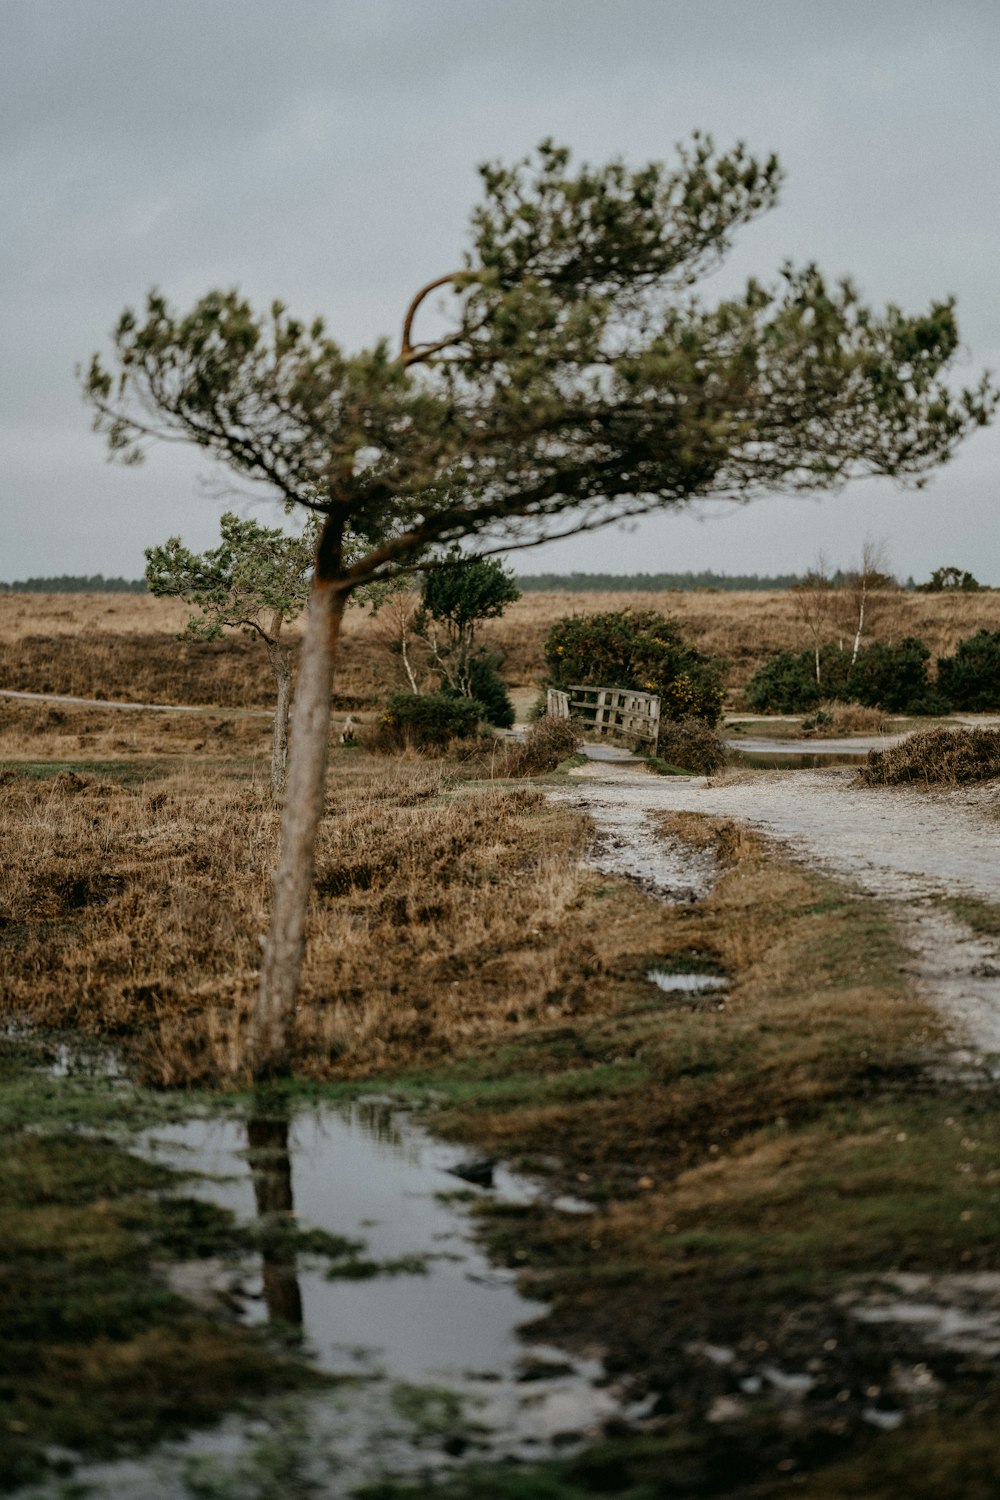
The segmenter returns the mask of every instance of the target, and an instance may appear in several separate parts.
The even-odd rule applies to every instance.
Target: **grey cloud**
[[[305,315],[323,311],[334,334],[350,347],[393,332],[412,286],[456,262],[481,158],[520,154],[549,133],[591,158],[664,156],[695,126],[781,154],[789,174],[781,208],[744,234],[729,267],[706,291],[723,293],[750,272],[769,275],[785,257],[815,258],[834,275],[853,271],[867,296],[916,308],[945,293],[957,293],[970,373],[1000,356],[1000,312],[994,290],[998,210],[994,182],[1000,135],[996,105],[999,14],[992,0],[827,0],[347,0],[41,0],[0,0],[0,184],[3,357],[0,372],[3,536],[0,576],[62,570],[138,571],[142,544],[176,530],[205,545],[219,510],[196,487],[196,460],[159,452],[138,472],[109,471],[78,399],[72,368],[98,347],[121,308],[156,283],[182,304],[214,285],[238,284],[260,302],[279,294]],[[633,569],[661,536],[693,565],[766,568],[780,550],[784,567],[807,565],[819,533],[831,554],[846,553],[864,515],[897,534],[902,571],[926,571],[936,560],[943,514],[963,565],[1000,579],[1000,547],[987,513],[1000,441],[983,434],[917,500],[870,488],[816,506],[774,501],[716,523],[668,516],[636,534],[573,543],[577,551]],[[551,567],[553,558],[539,553],[523,565]]]

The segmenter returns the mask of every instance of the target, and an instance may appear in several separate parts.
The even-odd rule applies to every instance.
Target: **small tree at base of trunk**
[[[775,204],[781,175],[775,158],[759,161],[740,148],[719,154],[708,137],[696,136],[672,168],[660,163],[570,168],[570,152],[547,141],[526,162],[482,167],[483,199],[472,215],[470,247],[461,265],[423,283],[405,310],[396,354],[384,340],[348,356],[326,334],[323,322],[293,320],[279,302],[260,317],[236,291],[210,293],[180,316],[154,290],[141,316],[127,309],[114,331],[115,374],[95,355],[83,384],[113,457],[134,463],[156,439],[188,439],[287,504],[301,504],[322,518],[301,666],[279,861],[257,1013],[253,1066],[258,1075],[288,1065],[318,822],[322,814],[331,675],[344,602],[356,590],[412,569],[431,549],[476,537],[479,554],[526,546],[643,513],[715,497],[746,499],[772,491],[835,490],[855,476],[877,473],[918,485],[996,405],[986,376],[974,390],[953,391],[944,376],[959,344],[953,304],[944,300],[913,319],[891,306],[880,316],[861,305],[851,284],[828,285],[815,266],[783,267],[773,287],[750,281],[742,294],[709,307],[691,296],[691,286],[724,257],[736,230]],[[421,342],[415,334],[419,311],[435,292],[448,296],[441,336]]]
[[[237,628],[260,639],[265,644],[276,687],[270,775],[272,795],[280,799],[285,785],[292,678],[292,650],[281,638],[283,624],[297,616],[308,602],[318,527],[312,518],[301,536],[291,536],[279,529],[267,529],[229,512],[220,517],[221,545],[202,554],[191,553],[176,536],[146,551],[146,580],[153,595],[180,598],[200,608],[189,620],[184,634],[201,639],[218,638],[226,627]]]

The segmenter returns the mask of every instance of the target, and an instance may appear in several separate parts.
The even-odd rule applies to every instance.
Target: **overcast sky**
[[[305,317],[322,312],[335,339],[350,349],[395,333],[414,288],[457,263],[481,159],[517,157],[550,134],[589,160],[670,158],[675,143],[697,128],[781,157],[788,178],[779,207],[743,234],[731,262],[704,291],[725,294],[751,273],[768,277],[786,257],[817,260],[830,276],[852,273],[868,300],[922,310],[932,298],[955,293],[964,343],[959,378],[972,384],[984,366],[1000,371],[1000,3],[982,0],[281,0],[0,0],[0,523],[0,579],[68,572],[141,575],[144,547],[178,533],[197,548],[213,544],[223,503],[205,487],[211,461],[174,447],[155,450],[140,470],[110,467],[79,395],[73,368],[103,346],[120,311],[156,284],[182,307],[212,287],[236,285],[262,305],[279,296]],[[895,572],[923,579],[935,565],[956,564],[1000,586],[1000,427],[976,434],[919,495],[871,480],[819,500],[775,496],[746,507],[671,515],[517,555],[518,570],[785,572],[807,569],[821,548],[833,564],[850,565],[866,537],[884,541]]]

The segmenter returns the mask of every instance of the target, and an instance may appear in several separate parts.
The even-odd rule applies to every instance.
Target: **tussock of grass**
[[[897,745],[882,751],[871,751],[860,773],[862,780],[869,786],[915,783],[961,784],[989,780],[1000,776],[1000,730],[983,728],[942,728],[912,735]]]
[[[800,728],[803,737],[866,735],[889,733],[893,726],[893,719],[880,709],[857,704],[829,701],[821,704],[815,713],[802,720]]]

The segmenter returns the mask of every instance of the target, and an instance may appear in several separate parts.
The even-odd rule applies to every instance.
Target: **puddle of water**
[[[728,760],[731,765],[768,769],[814,769],[837,765],[841,766],[862,765],[867,761],[867,752],[830,750],[807,751],[763,748],[748,750],[739,745],[729,745]]]
[[[647,970],[647,978],[661,989],[670,992],[697,993],[722,990],[727,987],[728,981],[722,977],[697,973],[675,973],[653,967]]]
[[[903,740],[904,735],[884,735],[835,738],[811,737],[805,741],[798,739],[772,739],[750,736],[730,737],[727,742],[729,761],[733,765],[757,768],[814,769],[836,765],[845,766],[865,764],[869,750],[887,748]]]
[[[676,902],[695,901],[709,893],[718,875],[717,861],[711,848],[696,849],[663,835],[644,808],[619,804],[594,789],[584,798],[575,786],[571,792],[556,788],[548,793],[549,800],[583,803],[595,826],[597,836],[585,863],[603,873],[625,876],[661,898]]]
[[[303,1109],[293,1116],[214,1117],[160,1125],[139,1137],[139,1151],[188,1174],[182,1191],[228,1208],[242,1221],[286,1222],[355,1242],[365,1262],[398,1263],[395,1272],[357,1280],[333,1275],[338,1262],[294,1248],[286,1235],[240,1265],[194,1261],[166,1269],[175,1289],[205,1304],[223,1299],[242,1321],[296,1330],[318,1368],[347,1382],[298,1402],[293,1423],[311,1496],[335,1497],[384,1475],[426,1473],[453,1467],[466,1449],[483,1458],[538,1459],[591,1439],[612,1416],[642,1417],[625,1383],[611,1383],[597,1358],[579,1358],[518,1333],[546,1310],[517,1290],[515,1273],[493,1266],[475,1240],[468,1193],[516,1204],[538,1201],[539,1187],[495,1164],[490,1189],[469,1188],[462,1151],[434,1140],[413,1119],[380,1101]],[[253,1461],[255,1446],[275,1438],[271,1422],[231,1417],[214,1430],[161,1446],[150,1458],[78,1467],[74,1479],[118,1500],[183,1500],[201,1491],[194,1470],[216,1471],[226,1485]],[[592,1211],[592,1204],[555,1198],[552,1205],[567,1212]]]

